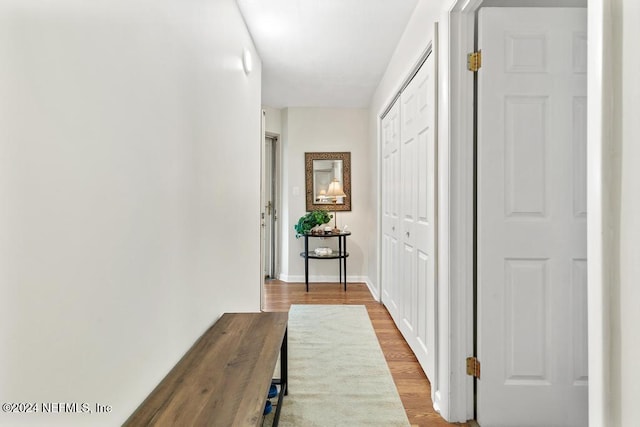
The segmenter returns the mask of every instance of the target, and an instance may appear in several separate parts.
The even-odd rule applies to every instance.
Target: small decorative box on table
[[[348,231],[342,232],[328,232],[324,234],[316,234],[308,233],[304,234],[304,252],[300,252],[300,256],[304,258],[305,262],[305,278],[306,290],[308,293],[309,287],[309,271],[308,267],[309,259],[338,259],[339,263],[339,279],[340,283],[344,283],[344,289],[346,292],[347,284],[347,258],[349,254],[347,251],[347,237],[352,233]],[[338,238],[338,251],[318,251],[309,251],[309,238]]]

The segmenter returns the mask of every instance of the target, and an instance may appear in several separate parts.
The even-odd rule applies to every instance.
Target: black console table
[[[308,267],[309,259],[339,259],[339,275],[340,283],[342,283],[344,278],[344,289],[346,292],[347,284],[347,258],[349,254],[347,251],[347,244],[346,240],[347,236],[351,235],[350,231],[345,232],[318,234],[312,234],[308,233],[304,235],[304,251],[299,255],[305,259],[305,276],[306,290],[308,293],[309,287],[309,278]],[[308,243],[310,238],[338,238],[338,251],[328,255],[321,255],[317,254],[313,251],[309,251],[309,247]]]

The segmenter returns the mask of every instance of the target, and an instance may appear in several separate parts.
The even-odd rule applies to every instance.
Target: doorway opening
[[[448,191],[449,202],[445,205],[450,236],[449,251],[443,254],[447,266],[449,303],[443,305],[450,323],[444,326],[442,334],[450,339],[449,348],[444,350],[443,361],[450,380],[443,385],[449,400],[443,400],[443,416],[450,421],[464,421],[474,418],[473,378],[467,374],[466,359],[473,354],[473,277],[474,201],[473,98],[473,74],[467,69],[467,54],[475,50],[474,41],[476,11],[482,6],[496,6],[587,7],[587,0],[511,0],[457,0],[448,12],[449,24],[447,31],[450,37],[447,74],[449,78],[450,90],[449,132]],[[588,77],[587,144],[588,172],[587,185],[588,225],[585,237],[588,244],[588,281],[589,305],[587,310],[588,328],[589,418],[596,424],[603,422],[608,402],[603,380],[607,365],[603,339],[608,324],[604,315],[608,306],[603,288],[603,198],[603,143],[610,129],[602,123],[603,111],[607,111],[604,96],[610,89],[603,77],[608,71],[604,50],[608,20],[601,1],[594,0],[588,4]]]
[[[264,268],[263,275],[265,280],[278,279],[278,205],[279,201],[278,162],[278,135],[266,133],[264,143],[264,154],[265,158],[264,165],[264,203],[262,217],[263,215],[264,233],[263,262]]]

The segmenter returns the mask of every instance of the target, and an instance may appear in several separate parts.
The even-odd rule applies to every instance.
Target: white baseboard
[[[365,277],[365,282],[369,290],[373,297],[376,301],[380,302],[380,296],[377,288],[375,288],[369,277]]]
[[[309,283],[314,283],[339,282],[339,275],[309,275]],[[289,283],[304,283],[305,279],[304,275],[291,275],[279,274],[279,280]],[[372,289],[371,283],[368,276],[351,276],[347,275],[347,284],[352,283],[366,283],[369,289]]]
[[[371,281],[368,276],[347,276],[347,286],[351,283],[365,283],[372,296],[376,301],[380,302],[380,296],[378,290]],[[323,275],[309,275],[309,283],[335,283],[339,282],[339,276],[335,275],[336,276],[330,275],[329,276]],[[293,275],[279,274],[279,280],[288,283],[304,283],[305,279],[304,275]]]
[[[293,280],[290,280],[290,276],[286,274],[279,274],[278,276],[278,280],[285,282],[289,282],[287,283],[293,282]]]

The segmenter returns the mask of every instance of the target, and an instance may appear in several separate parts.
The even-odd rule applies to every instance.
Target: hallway
[[[445,421],[432,408],[430,384],[411,350],[396,327],[385,307],[373,299],[364,283],[349,283],[345,293],[339,283],[311,283],[309,293],[305,292],[305,283],[290,283],[274,280],[265,282],[264,311],[287,311],[292,304],[340,304],[365,305],[379,341],[408,417],[412,426],[436,427],[451,426],[467,426],[467,424],[452,424]]]

